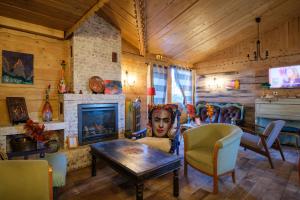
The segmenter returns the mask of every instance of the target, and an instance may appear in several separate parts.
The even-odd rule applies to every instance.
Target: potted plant
[[[271,84],[268,82],[263,82],[265,83],[261,83],[261,87],[263,88],[263,96],[261,97],[265,97],[266,95],[266,90],[270,89]]]

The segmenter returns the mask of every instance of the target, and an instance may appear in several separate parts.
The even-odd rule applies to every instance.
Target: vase
[[[43,107],[42,112],[42,117],[43,121],[47,122],[52,121],[52,117],[53,113],[51,105],[49,101],[47,99]]]

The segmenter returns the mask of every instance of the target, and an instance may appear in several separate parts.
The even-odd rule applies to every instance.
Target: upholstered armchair
[[[249,149],[255,152],[267,157],[269,161],[271,168],[275,168],[274,167],[269,150],[275,142],[275,147],[280,153],[283,161],[285,161],[284,155],[279,142],[278,137],[281,131],[285,124],[285,121],[281,120],[277,120],[269,123],[266,127],[262,133],[260,133],[254,130],[247,128],[243,128],[244,133],[241,140],[241,144],[244,148]]]
[[[208,123],[210,122],[209,116],[207,114],[207,109],[206,107],[202,107],[204,108],[200,109],[199,116],[200,116],[200,120],[203,122]],[[215,106],[214,104],[213,108],[213,112],[212,123],[218,123],[219,120],[220,108],[219,106]]]
[[[233,182],[235,182],[235,168],[238,151],[242,134],[242,130],[238,127],[234,125],[226,124],[207,124],[196,128],[190,129],[184,132],[184,172],[187,176],[188,166],[189,165],[203,173],[213,177],[213,186],[214,184],[213,192],[218,194],[218,178],[223,175],[228,174],[232,175]]]
[[[165,104],[161,105],[152,105],[148,106],[148,128],[138,132],[131,134],[137,138],[141,138],[135,141],[142,143],[169,153],[173,153],[176,152],[179,156],[179,147],[180,125],[180,113],[177,105],[171,104]],[[145,136],[147,137],[141,137],[141,135]]]
[[[0,199],[3,200],[52,200],[52,171],[49,167],[47,161],[43,160],[5,160],[0,162]]]

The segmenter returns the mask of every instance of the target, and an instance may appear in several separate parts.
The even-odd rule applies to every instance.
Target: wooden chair
[[[277,120],[271,122],[267,125],[262,133],[259,133],[254,130],[253,130],[246,128],[242,128],[244,132],[241,140],[241,144],[245,149],[249,149],[255,152],[265,156],[268,158],[270,165],[273,170],[274,166],[270,155],[269,148],[271,148],[273,144],[275,149],[279,150],[280,154],[284,162],[285,160],[284,155],[282,150],[281,147],[278,137],[281,131],[285,124],[285,121],[281,120]]]

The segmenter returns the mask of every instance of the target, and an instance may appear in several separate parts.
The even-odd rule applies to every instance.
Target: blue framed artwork
[[[33,55],[31,54],[22,53],[3,50],[2,53],[2,83],[24,84],[33,84],[33,77],[34,79],[33,70]]]

